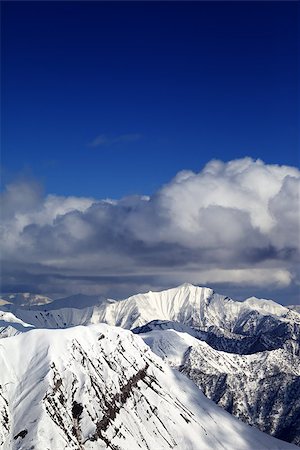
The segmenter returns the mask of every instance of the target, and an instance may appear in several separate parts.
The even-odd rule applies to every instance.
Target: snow
[[[292,445],[275,439],[243,424],[205,398],[196,386],[183,375],[169,367],[144,344],[141,338],[128,331],[102,324],[87,326],[82,326],[61,330],[35,330],[2,340],[0,349],[1,379],[0,401],[2,418],[0,432],[1,449],[6,450],[23,450],[32,448],[36,450],[55,449],[99,449],[110,448],[125,450],[149,449],[208,450],[251,450],[256,449],[281,450],[298,448]],[[73,412],[75,402],[83,407],[78,417]]]
[[[2,294],[0,295],[0,299],[1,301],[9,303],[20,306],[42,305],[52,302],[51,298],[46,296],[37,294],[32,294],[27,292],[25,293],[18,293]]]
[[[300,369],[299,360],[297,356],[292,357],[288,351],[284,349],[278,349],[270,351],[259,352],[251,355],[242,355],[216,350],[206,343],[190,335],[190,334],[169,329],[167,330],[154,330],[148,333],[140,334],[145,343],[150,347],[153,352],[172,366],[179,366],[184,363],[187,350],[190,352],[189,357],[193,357],[193,366],[204,371],[214,373],[236,374],[240,373],[248,376],[254,373],[257,379],[265,376],[267,372],[276,374],[279,366],[282,372],[300,376]]]
[[[94,449],[107,448],[106,439],[123,449],[147,448],[154,449],[174,448],[199,450],[199,441],[202,449],[285,449],[287,444],[271,440],[265,444],[257,430],[249,428],[226,413],[205,398],[196,386],[168,366],[179,369],[198,385],[208,397],[243,420],[279,437],[286,420],[298,439],[297,410],[299,401],[299,343],[300,315],[295,311],[268,300],[251,297],[243,302],[235,301],[210,289],[186,284],[163,291],[135,295],[120,301],[94,296],[73,296],[40,306],[1,305],[0,310],[0,335],[2,339],[0,349],[0,365],[5,368],[0,372],[0,419],[4,450],[29,449],[32,444],[37,449]],[[108,406],[117,413],[104,432],[93,441],[102,413]],[[85,406],[78,425],[70,412],[75,401]],[[121,409],[116,412],[111,402],[115,395],[127,398]],[[134,381],[138,373],[142,377],[146,364],[149,369],[149,378]],[[133,388],[128,397],[122,390],[128,383]],[[25,436],[12,439],[25,429],[29,432]],[[141,333],[145,343],[136,335],[123,329]],[[272,351],[256,351],[271,347]],[[69,432],[76,425],[74,433]]]
[[[270,314],[278,316],[285,316],[288,312],[288,308],[281,305],[271,300],[261,299],[259,299],[255,297],[250,297],[243,302],[243,305],[247,307],[247,306],[251,308],[260,312],[260,313],[270,315]]]
[[[206,343],[199,340],[189,334],[180,332],[171,329],[165,330],[156,329],[140,335],[151,350],[171,366],[183,372],[201,388],[206,396],[245,422],[273,435],[290,437],[295,443],[299,444],[299,415],[298,410],[300,406],[299,389],[299,379],[300,375],[299,354],[284,348],[247,355],[242,355],[215,350]]]
[[[46,305],[40,307],[35,309],[47,311],[68,308],[82,309],[94,306],[99,305],[107,300],[102,296],[96,295],[75,294],[67,297],[61,298],[54,300]]]
[[[267,316],[287,324],[291,320],[300,322],[300,318],[297,313],[270,300],[257,299],[253,297],[243,302],[235,301],[223,295],[217,294],[210,288],[194,286],[186,283],[178,287],[159,292],[149,292],[145,294],[138,294],[123,300],[117,301],[96,296],[84,296],[80,295],[58,300],[42,307],[20,308],[9,308],[4,305],[0,309],[5,310],[10,310],[20,319],[36,327],[51,328],[62,328],[84,324],[101,322],[128,329],[133,329],[144,325],[154,320],[177,322],[187,326],[207,331],[213,327],[238,334],[246,334],[251,331],[249,327],[258,327]]]
[[[27,331],[33,327],[32,325],[23,321],[10,312],[2,311],[0,311],[0,336],[3,337],[7,337]]]
[[[243,323],[250,313],[258,315],[258,320],[268,314],[284,321],[290,310],[271,301],[252,298],[242,302],[235,301],[223,295],[217,294],[210,288],[194,286],[186,283],[179,287],[159,292],[149,292],[145,294],[138,294],[123,300],[109,304],[105,304],[95,309],[91,322],[94,323],[103,322],[129,329],[141,326],[153,320],[164,320],[178,322],[190,326],[206,329],[213,326],[231,331],[236,330],[238,324]]]

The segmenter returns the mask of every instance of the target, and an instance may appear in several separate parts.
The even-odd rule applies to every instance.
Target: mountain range
[[[299,363],[300,315],[295,308],[282,306],[272,301],[253,297],[241,302],[216,293],[211,289],[185,284],[165,291],[140,294],[118,301],[97,296],[75,296],[37,305],[8,302],[0,306],[0,336],[4,338],[1,342],[1,353],[6,369],[0,376],[2,409],[3,413],[1,435],[3,449],[16,448],[56,449],[65,448],[107,448],[118,449],[135,448],[222,449],[282,449],[294,447],[283,440],[300,446],[300,367]],[[260,433],[258,429],[281,440]],[[53,442],[49,442],[49,434],[53,435]]]

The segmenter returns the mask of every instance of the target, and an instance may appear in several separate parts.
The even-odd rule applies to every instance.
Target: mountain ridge
[[[113,450],[154,449],[177,448],[181,450],[198,450],[200,445],[203,450],[250,450],[254,448],[278,450],[297,448],[291,444],[284,443],[243,424],[205,398],[195,385],[184,376],[173,370],[154,354],[142,340],[128,331],[102,324],[97,325],[81,326],[63,330],[35,330],[3,340],[0,352],[1,363],[6,369],[0,373],[1,383],[0,399],[1,407],[1,443],[3,450],[24,450],[33,447],[37,450],[52,449],[100,449],[109,448]]]
[[[43,329],[69,328],[102,323],[130,330],[135,334],[148,335],[160,333],[161,346],[169,345],[183,347],[178,338],[171,344],[169,337],[172,329],[178,334],[187,333],[192,343],[183,351],[182,363],[175,365],[177,369],[185,374],[213,401],[242,420],[282,439],[300,444],[300,430],[297,426],[300,416],[300,404],[296,403],[300,395],[300,375],[292,369],[299,360],[300,354],[300,316],[298,312],[269,300],[251,297],[243,302],[233,300],[226,296],[215,293],[211,288],[202,288],[186,283],[181,286],[163,291],[135,295],[119,301],[108,299],[96,299],[96,305],[80,308],[67,307],[58,309],[43,307],[14,307],[3,305],[0,309],[0,337],[4,338],[29,331],[34,328]],[[238,372],[234,373],[215,367],[213,371],[207,369],[224,360],[233,360]],[[254,364],[255,360],[262,363],[264,370],[257,379],[259,364]],[[267,355],[279,355],[271,365],[264,362],[274,360]],[[237,395],[239,391],[246,394],[244,399]],[[166,356],[165,361],[172,366],[170,358]],[[263,398],[266,404],[260,403]],[[256,415],[260,410],[260,418]]]

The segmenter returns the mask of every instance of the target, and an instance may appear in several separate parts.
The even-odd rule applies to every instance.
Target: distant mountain
[[[0,318],[3,313],[10,313],[10,323],[8,324],[0,320],[0,338],[8,335],[7,325],[10,325],[9,335],[18,334],[21,328],[15,326],[17,321],[27,323],[36,328],[65,328],[92,323],[92,317],[94,313],[101,304],[109,304],[115,300],[107,300],[103,297],[99,296],[91,296],[79,294],[64,298],[58,299],[46,304],[42,304],[38,305],[34,304],[28,305],[4,304],[0,306]]]
[[[300,305],[290,305],[286,307],[288,307],[288,308],[294,311],[295,311],[300,314]]]
[[[49,328],[72,326],[81,324],[102,322],[129,329],[133,329],[144,325],[154,320],[176,322],[186,325],[202,332],[242,340],[248,337],[260,337],[260,350],[282,344],[282,339],[291,338],[299,332],[300,316],[297,312],[269,300],[258,299],[253,297],[242,302],[235,301],[208,288],[197,287],[190,284],[185,284],[179,287],[159,292],[149,292],[145,294],[138,294],[120,301],[108,300],[99,296],[85,296],[81,294],[57,300],[43,306],[32,306],[28,312],[25,308],[14,308],[13,310],[5,305],[0,308],[2,310],[11,310],[18,318],[35,326]],[[242,353],[248,349],[241,348]],[[258,350],[253,348],[253,352]]]
[[[171,369],[144,344],[140,338],[127,331],[101,324],[96,326],[76,327],[66,330],[35,330],[2,340],[0,351],[0,446],[2,450],[55,449],[98,450],[102,449],[121,450],[155,449],[202,450],[289,450],[297,447],[278,440],[242,423],[207,399],[194,384],[178,372]]]
[[[270,300],[258,299],[254,297],[248,299],[243,302],[235,301],[208,288],[197,287],[190,284],[185,284],[176,288],[158,292],[150,292],[146,294],[138,294],[122,301],[105,304],[95,310],[91,319],[92,323],[103,322],[129,329],[135,329],[155,320],[173,323],[174,322],[187,326],[192,330],[192,336],[197,331],[199,338],[206,341],[215,349],[242,354],[246,354],[279,348],[283,345],[292,346],[295,351],[299,351],[300,329],[300,315],[297,313]]]
[[[82,309],[87,308],[93,306],[99,305],[105,301],[107,301],[105,297],[98,295],[94,295],[77,294],[61,298],[51,301],[52,302],[34,309],[39,310],[47,311],[60,309],[65,308],[69,308]]]
[[[17,306],[22,306],[45,305],[53,301],[52,300],[51,298],[43,295],[27,293],[10,293],[8,294],[0,294],[0,303],[10,303]]]
[[[215,327],[235,334],[246,335],[268,332],[277,327],[279,321],[284,324],[300,323],[300,317],[297,313],[270,300],[260,299],[253,297],[241,302],[233,300],[226,296],[215,293],[212,289],[194,286],[187,283],[176,288],[158,292],[151,292],[135,295],[124,300],[105,305],[97,311],[97,316],[100,321],[130,329],[143,325],[153,320],[163,320],[179,322],[197,329],[209,330]]]

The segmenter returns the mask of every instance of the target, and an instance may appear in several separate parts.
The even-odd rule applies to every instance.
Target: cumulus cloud
[[[283,289],[296,295],[299,278],[297,267],[299,260],[299,197],[300,171],[292,167],[265,164],[261,161],[245,158],[226,163],[214,160],[210,162],[198,173],[184,170],[150,197],[133,196],[114,201],[71,197],[43,196],[39,187],[33,183],[9,185],[2,195],[3,216],[2,227],[3,290],[20,290],[26,286],[27,290],[48,292],[100,292],[122,296],[138,291],[175,285],[184,281],[215,286],[249,287],[249,295],[256,295],[256,289],[277,291],[276,300],[282,300]],[[288,302],[296,301],[286,296]]]

